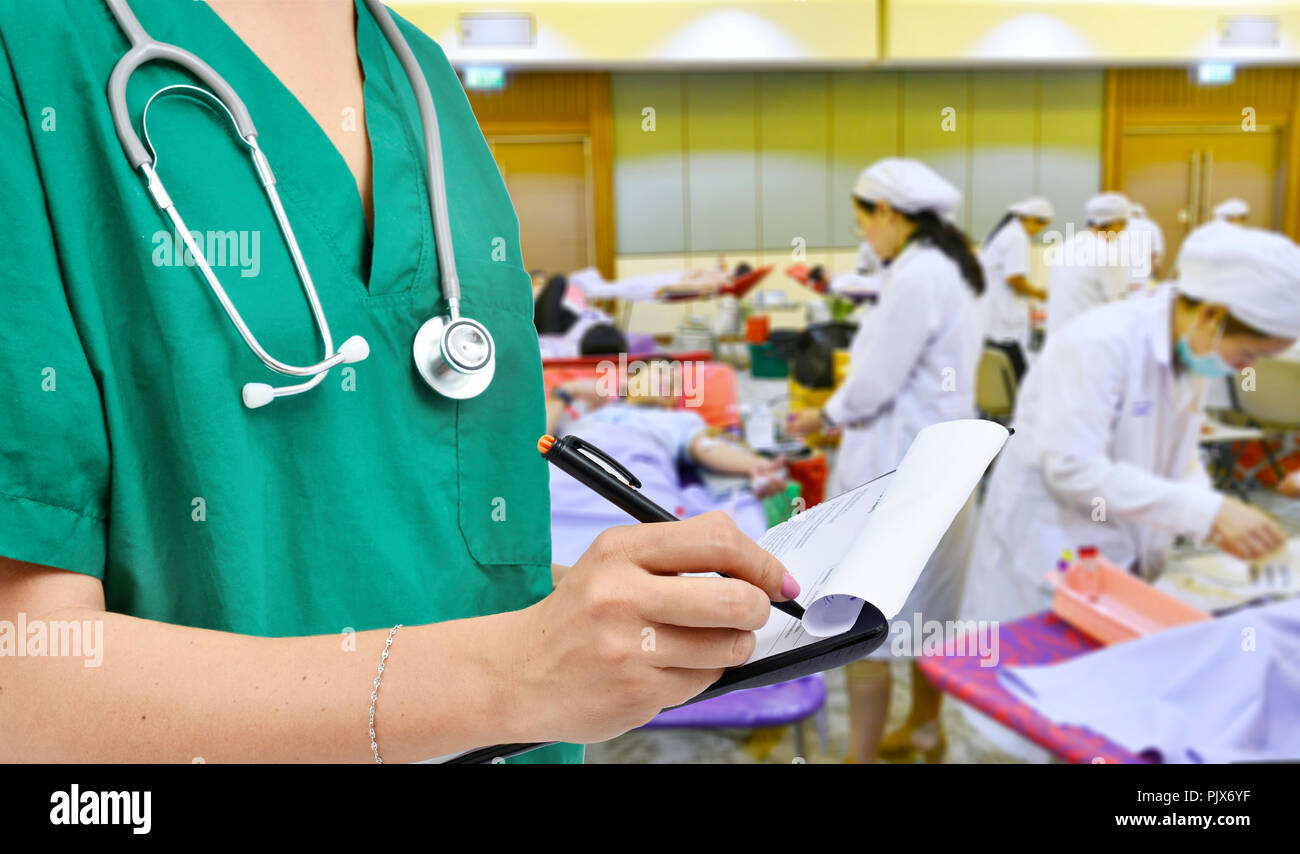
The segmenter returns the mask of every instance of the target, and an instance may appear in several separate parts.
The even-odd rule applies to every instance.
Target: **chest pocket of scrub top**
[[[485,324],[493,338],[497,360],[493,381],[479,397],[457,403],[456,431],[459,466],[459,525],[471,556],[482,565],[551,564],[549,480],[545,462],[536,449],[538,439],[545,431],[545,410],[539,350],[533,321],[530,279],[525,271],[506,263],[466,262],[460,265],[463,295],[462,313]]]

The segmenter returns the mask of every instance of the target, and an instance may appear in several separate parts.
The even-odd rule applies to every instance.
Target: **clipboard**
[[[679,708],[739,690],[759,687],[792,680],[849,664],[866,656],[882,644],[888,635],[889,622],[874,605],[864,602],[859,617],[852,628],[843,633],[727,670],[718,680],[694,698],[673,708]],[[556,742],[503,744],[472,750],[438,764],[481,764],[503,759]]]

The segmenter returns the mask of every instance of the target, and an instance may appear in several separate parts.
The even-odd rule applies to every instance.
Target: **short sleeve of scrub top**
[[[128,44],[102,0],[0,5],[0,182],[8,244],[0,275],[0,400],[0,555],[101,578],[108,610],[163,622],[268,637],[346,633],[491,614],[528,607],[551,591],[548,475],[534,445],[546,425],[529,277],[522,265],[517,217],[458,79],[438,45],[405,21],[398,20],[428,79],[441,127],[454,251],[462,284],[462,311],[487,325],[498,349],[495,381],[481,397],[457,403],[426,387],[412,364],[412,337],[426,318],[445,312],[427,195],[422,136],[414,96],[395,56],[362,2],[357,2],[357,49],[365,76],[364,119],[373,154],[374,233],[368,231],[358,191],[347,165],[313,117],[207,4],[133,0],[131,6],[150,35],[193,51],[229,81],[249,108],[336,340],[362,334],[372,349],[367,361],[334,369],[317,388],[253,411],[242,407],[239,389],[249,380],[282,384],[245,346],[120,148],[106,101],[107,79]],[[175,96],[157,101],[148,114],[159,174],[232,299],[268,351],[289,363],[309,364],[322,358],[316,329],[277,225],[246,153],[225,121],[195,100]],[[138,130],[143,103],[163,85],[198,82],[172,66],[154,62],[132,76],[127,101]],[[559,745],[520,756],[521,761],[582,761],[580,746]]]

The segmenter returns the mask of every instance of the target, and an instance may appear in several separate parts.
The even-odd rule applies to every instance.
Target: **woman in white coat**
[[[1300,333],[1300,247],[1281,235],[1217,222],[1189,234],[1179,255],[1179,281],[1084,314],[1051,336],[1022,388],[1014,424],[1016,431],[993,468],[972,553],[962,609],[963,620],[1008,620],[1050,608],[1051,588],[1047,578],[1064,552],[1091,544],[1110,562],[1150,578],[1160,571],[1175,535],[1210,541],[1245,560],[1263,556],[1285,543],[1285,534],[1265,513],[1213,490],[1197,455],[1207,378],[1225,378],[1258,359],[1283,352]],[[1025,758],[1046,759],[1041,750],[965,706],[970,724],[1002,749]]]
[[[1086,228],[1049,250],[1047,258],[1050,267],[1046,333],[1048,338],[1075,318],[1089,310],[1122,298],[1127,293],[1133,267],[1132,259],[1133,241],[1125,234],[1130,216],[1130,206],[1126,197],[1119,193],[1109,192],[1092,197],[1085,206]]]
[[[1225,378],[1261,358],[1285,351],[1300,334],[1300,247],[1279,234],[1213,222],[1188,235],[1179,257],[1180,279],[1172,285],[1082,315],[1051,338],[1023,387],[1014,424],[1016,432],[993,467],[971,564],[961,616],[968,619],[1008,620],[1051,607],[1047,576],[1065,551],[1092,544],[1112,563],[1150,578],[1159,573],[1174,535],[1211,539],[1231,554],[1250,559],[1282,545],[1283,531],[1264,513],[1213,490],[1197,455],[1207,378]]]
[[[881,301],[863,320],[851,347],[849,376],[820,412],[811,409],[791,414],[788,429],[794,436],[824,428],[843,428],[843,438],[827,490],[833,496],[895,468],[920,429],[938,422],[973,417],[976,368],[982,342],[982,319],[978,299],[984,288],[983,274],[967,239],[948,219],[962,198],[958,190],[922,162],[890,157],[864,170],[853,192],[859,228],[885,266]],[[913,671],[913,703],[906,727],[880,743],[890,692],[888,661],[859,662],[849,668],[853,759],[872,762],[878,749],[901,756],[918,752],[935,761],[944,748],[937,721],[940,695],[917,670]],[[973,510],[970,504],[958,515],[895,621],[911,626],[915,612],[925,621],[955,619],[959,605]]]
[[[989,344],[1004,351],[1010,359],[1018,382],[1022,378],[1027,366],[1031,325],[1030,321],[1031,301],[1047,302],[1047,290],[1036,286],[1029,281],[1031,239],[1043,230],[1054,216],[1054,210],[1049,201],[1041,197],[1031,197],[1012,204],[1005,215],[991,231],[981,248],[979,258],[984,270],[987,292],[986,302],[985,336]]]

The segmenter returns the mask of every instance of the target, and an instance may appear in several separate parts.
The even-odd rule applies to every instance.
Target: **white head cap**
[[[1222,202],[1213,209],[1213,216],[1217,219],[1221,220],[1230,217],[1244,217],[1249,215],[1249,206],[1244,200],[1237,198],[1231,198]]]
[[[1140,203],[1135,201],[1131,201],[1129,206],[1130,208],[1130,216],[1137,218],[1147,218],[1147,213],[1145,207]]]
[[[1216,220],[1193,231],[1184,241],[1178,259],[1179,275],[1177,287],[1180,292],[1206,302],[1224,305],[1235,318],[1260,331],[1281,338],[1300,338],[1300,246],[1281,234]]]
[[[1022,216],[1045,220],[1051,220],[1054,216],[1054,209],[1049,200],[1039,196],[1034,196],[1016,202],[1010,205],[1008,209],[1011,213]]]
[[[961,202],[962,194],[957,188],[921,161],[908,158],[885,158],[873,164],[860,174],[853,192],[855,196],[867,201],[885,201],[892,207],[904,213],[916,213],[928,210],[947,220]]]
[[[1087,223],[1092,226],[1098,226],[1129,219],[1130,213],[1130,206],[1128,200],[1122,193],[1109,192],[1094,196],[1086,203],[1085,212]]]

